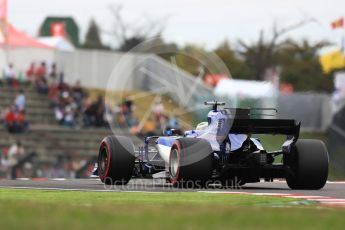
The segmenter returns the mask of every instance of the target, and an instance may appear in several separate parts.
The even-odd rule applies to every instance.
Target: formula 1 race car
[[[253,118],[254,115],[265,113],[277,113],[277,109],[256,109],[228,108],[218,109],[226,103],[213,101],[204,103],[212,106],[212,110],[208,113],[208,121],[200,123],[195,130],[186,131],[183,135],[179,135],[170,129],[165,136],[150,136],[145,138],[144,146],[137,147],[136,151],[130,138],[116,135],[105,137],[101,143],[99,151],[97,172],[102,182],[106,184],[121,185],[127,184],[131,178],[164,178],[175,187],[203,188],[213,184],[219,184],[226,187],[241,186],[247,183],[259,182],[263,179],[270,182],[277,178],[284,178],[291,189],[322,189],[327,181],[328,174],[329,156],[325,145],[321,140],[299,139],[300,125],[295,120],[281,119],[271,119]],[[253,136],[258,134],[281,135],[286,135],[286,139],[279,150],[271,152],[265,150],[259,139]]]

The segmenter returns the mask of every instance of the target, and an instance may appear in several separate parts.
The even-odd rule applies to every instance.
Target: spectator
[[[117,118],[117,120],[120,126],[122,126],[125,124],[129,127],[131,128],[137,125],[138,122],[136,118],[133,116],[133,112],[135,108],[135,106],[134,104],[131,96],[126,96],[118,107],[116,107],[116,111],[118,115]]]
[[[15,133],[21,133],[25,132],[29,130],[29,124],[26,119],[25,116],[25,110],[23,110],[21,111],[16,113],[15,120]]]
[[[106,121],[111,124],[114,122],[115,111],[114,110],[111,106],[112,105],[106,104],[105,107],[106,107],[104,116],[105,120]]]
[[[24,156],[25,152],[24,148],[21,143],[20,141],[15,142],[17,143],[12,144],[8,151],[8,159],[10,166],[13,166],[17,164],[19,159]]]
[[[49,86],[48,88],[47,78],[47,74],[46,63],[44,62],[42,62],[40,66],[37,69],[35,75],[35,82],[36,88],[38,92],[38,93],[43,94],[48,94]]]
[[[44,79],[46,80],[46,76],[47,72],[46,68],[46,64],[45,62],[41,62],[41,64],[37,69],[35,74],[36,80],[36,81]]]
[[[141,132],[142,132],[142,135],[147,136],[153,136],[157,135],[157,129],[155,120],[150,116],[150,117],[145,123]]]
[[[102,96],[99,96],[97,100],[93,105],[95,109],[94,108],[95,116],[95,126],[101,126],[105,125],[104,116],[105,110],[105,106],[104,101]]]
[[[78,80],[75,85],[72,89],[73,97],[79,108],[81,107],[83,99],[84,99],[85,95],[85,93],[83,89],[79,80]]]
[[[86,98],[83,103],[83,109],[84,114],[83,118],[84,126],[87,127],[88,127],[94,124],[94,113],[95,115],[93,104],[92,106],[92,101],[88,98]]]
[[[105,121],[106,113],[106,107],[104,103],[103,97],[99,96],[96,102],[92,102],[87,96],[87,92],[83,89],[79,80],[75,82],[77,83],[72,87],[71,87],[63,81],[64,74],[61,72],[59,83],[54,80],[49,87],[48,92],[48,97],[54,110],[55,117],[59,124],[68,127],[74,127],[82,122],[83,122],[85,127],[92,126],[103,126],[107,123]]]
[[[7,111],[4,109],[0,108],[0,113],[1,111],[0,117],[1,115],[0,120],[0,124],[4,124],[5,120],[5,115]]]
[[[153,111],[155,116],[156,122],[160,123],[165,109],[163,104],[162,101],[161,97],[157,97],[156,99],[155,97],[155,103],[153,107]]]
[[[13,133],[20,133],[28,131],[29,125],[25,118],[25,112],[24,110],[20,111],[16,111],[18,110],[14,107],[16,106],[12,106],[11,108],[6,110],[4,119],[8,132]]]
[[[64,111],[62,106],[61,105],[57,105],[59,106],[56,106],[54,110],[55,118],[61,126],[62,124],[63,126],[64,118]]]
[[[131,115],[134,109],[134,106],[132,98],[129,96],[128,95],[125,99],[124,103],[126,108],[126,113],[129,115]]]
[[[157,125],[159,130],[162,130],[164,132],[166,124],[166,121],[167,119],[164,114],[165,110],[164,105],[162,102],[162,101],[161,97],[156,97],[155,100],[155,102],[152,109],[154,114]]]
[[[36,71],[35,67],[35,63],[33,61],[30,65],[30,66],[26,71],[26,76],[28,81],[30,82],[34,82],[35,78],[35,71]]]
[[[61,102],[65,105],[67,105],[70,101],[72,98],[70,96],[69,88],[65,87],[67,88],[62,89],[60,95]]]
[[[72,107],[70,105],[66,107],[64,116],[64,120],[63,122],[64,126],[72,128],[73,126],[74,128],[75,123],[74,119],[74,115]]]
[[[18,94],[17,95],[15,99],[15,102],[14,103],[17,110],[18,111],[20,112],[25,110],[25,106],[26,100],[24,93],[25,92],[21,89],[20,89]]]
[[[61,72],[59,78],[59,84],[61,85],[65,84],[64,81],[64,74],[65,73]]]
[[[120,111],[117,115],[116,120],[120,127],[125,127],[126,123],[126,119],[123,113],[121,112]]]
[[[48,92],[48,98],[50,102],[52,107],[54,107],[58,105],[59,103],[60,92],[59,83],[58,85],[56,81],[54,81],[50,86]]]
[[[17,83],[15,77],[16,79],[16,74],[12,63],[10,63],[7,68],[6,68],[4,72],[5,78],[9,86],[15,88],[17,87]]]
[[[17,79],[20,84],[22,84],[26,83],[26,80],[25,79],[22,71],[19,71],[18,76],[17,74]]]
[[[40,79],[36,80],[36,88],[38,93],[43,94],[48,94],[49,88],[47,82],[45,78],[38,78]]]
[[[106,108],[105,110],[105,105],[102,96],[99,96],[96,102],[90,103],[91,102],[87,99],[84,103],[85,107],[86,105],[84,112],[84,119],[83,117],[84,122],[84,126],[88,127],[89,126],[99,126],[97,127],[103,126],[106,124],[104,118],[106,114],[105,115]]]
[[[58,84],[56,79],[54,79],[51,84],[48,90],[48,99],[50,100],[51,104],[54,108],[54,111],[55,117],[59,124],[62,125],[70,127],[74,125],[72,125],[72,121],[74,118],[74,114],[70,114],[72,113],[71,109],[73,105],[73,98],[71,98],[68,85],[67,85],[62,82]]]
[[[3,170],[4,174],[5,172],[6,178],[10,179],[11,178],[11,174],[10,167],[11,167],[8,157],[7,151],[8,150],[4,151],[3,152],[1,155],[0,164],[0,168],[2,172]]]
[[[58,80],[57,79],[57,75],[58,77],[57,71],[57,67],[56,63],[52,63],[51,68],[49,74],[49,80],[52,81]]]
[[[16,116],[15,111],[15,107],[13,107],[11,108],[6,110],[4,119],[6,127],[7,127],[8,132],[13,133],[15,132],[15,122]]]

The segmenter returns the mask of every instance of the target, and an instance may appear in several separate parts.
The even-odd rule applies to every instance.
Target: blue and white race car
[[[119,185],[127,184],[131,178],[164,178],[175,187],[202,188],[212,184],[219,184],[226,187],[242,186],[246,183],[260,182],[260,178],[270,182],[277,178],[285,178],[290,189],[321,189],[327,181],[329,160],[325,144],[319,140],[298,139],[301,125],[294,120],[280,119],[270,119],[252,118],[253,115],[258,115],[258,111],[269,111],[277,113],[275,109],[265,109],[217,108],[226,104],[224,102],[205,102],[205,105],[211,105],[212,109],[207,116],[207,122],[200,123],[195,130],[186,131],[183,135],[176,135],[172,129],[166,136],[150,136],[145,138],[144,145],[135,148],[130,138],[122,136],[109,136],[104,138],[100,146],[99,152],[97,173],[103,183]],[[259,139],[251,136],[256,134],[286,135],[286,140],[279,150],[271,152],[265,150]],[[280,163],[275,162],[280,159]]]

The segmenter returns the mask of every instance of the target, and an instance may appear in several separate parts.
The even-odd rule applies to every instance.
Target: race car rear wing
[[[278,119],[250,119],[234,118],[230,129],[230,133],[256,134],[278,134],[291,135],[297,138],[299,135],[300,127],[300,123],[296,123],[296,120]]]
[[[221,113],[228,115],[230,119],[231,124],[230,133],[256,134],[278,134],[291,135],[298,139],[300,128],[300,123],[298,123],[294,120],[290,119],[276,119],[268,118],[270,119],[258,118],[255,117],[275,117],[277,114],[277,109],[273,108],[224,108]]]
[[[277,115],[278,110],[274,108],[224,108],[222,111],[222,113],[231,115],[236,118],[246,118],[248,119],[253,117],[257,117],[266,116],[273,117]]]

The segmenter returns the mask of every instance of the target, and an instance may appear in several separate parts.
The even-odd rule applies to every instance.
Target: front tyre
[[[102,140],[99,151],[98,162],[98,168],[99,176],[102,182],[106,184],[123,185],[128,183],[132,176],[134,165],[135,163],[134,146],[130,138],[122,136],[108,136]]]
[[[287,172],[286,179],[288,186],[292,189],[300,189],[317,190],[323,188],[326,183],[328,175],[329,158],[327,149],[325,145],[322,141],[318,140],[301,139],[296,142],[294,146],[292,146],[291,152],[286,154],[284,157],[284,164],[289,166],[290,170]]]

